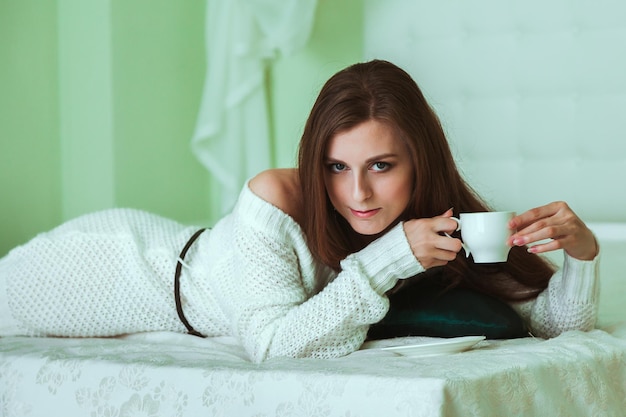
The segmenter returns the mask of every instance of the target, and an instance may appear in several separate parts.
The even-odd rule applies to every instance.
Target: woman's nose
[[[361,176],[357,176],[354,181],[353,197],[355,201],[364,201],[371,197],[372,191],[369,183],[366,179]]]

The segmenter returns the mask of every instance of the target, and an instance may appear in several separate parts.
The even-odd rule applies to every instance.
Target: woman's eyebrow
[[[369,163],[375,162],[378,161],[389,158],[393,158],[397,157],[397,154],[393,153],[386,153],[378,155],[377,155],[367,159],[366,162]]]
[[[395,158],[399,156],[395,153],[383,153],[385,154],[376,155],[369,158],[364,162],[369,163],[370,163],[378,161],[389,158]],[[326,163],[345,163],[344,161],[338,158],[330,157],[326,157],[325,159]]]

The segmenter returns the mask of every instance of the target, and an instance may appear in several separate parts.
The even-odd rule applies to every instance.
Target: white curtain
[[[191,143],[194,154],[217,180],[221,187],[221,215],[231,210],[242,185],[246,179],[271,165],[271,153],[268,104],[265,87],[265,68],[275,57],[292,53],[305,45],[311,32],[317,0],[207,0],[206,19],[206,55],[207,63],[203,95],[196,126]]]

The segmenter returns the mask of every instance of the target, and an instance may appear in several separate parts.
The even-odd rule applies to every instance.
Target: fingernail
[[[522,238],[516,238],[513,240],[513,244],[517,246],[522,246],[524,243],[524,239]]]

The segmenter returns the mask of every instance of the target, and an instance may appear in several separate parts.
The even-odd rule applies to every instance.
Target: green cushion
[[[464,288],[456,288],[442,293],[441,287],[415,285],[390,296],[391,307],[388,313],[381,322],[371,326],[368,335],[369,340],[409,336],[456,337],[474,335],[483,335],[488,339],[509,339],[529,336],[527,326],[510,305],[493,297]]]

